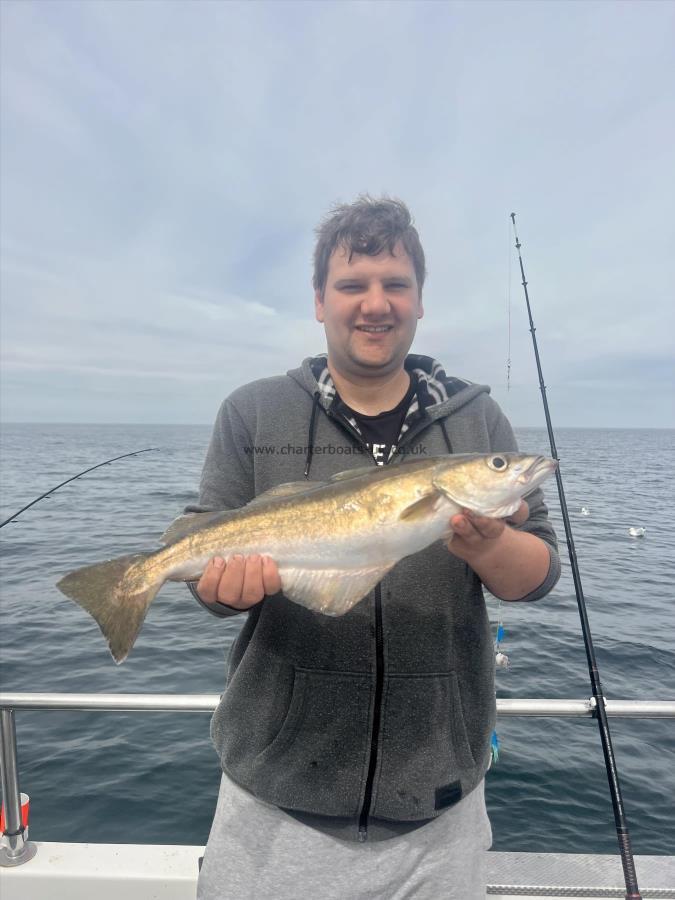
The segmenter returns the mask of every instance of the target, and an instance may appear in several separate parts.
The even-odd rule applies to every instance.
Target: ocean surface
[[[241,621],[219,620],[202,610],[182,585],[168,585],[152,605],[135,648],[123,666],[115,666],[95,622],[54,588],[56,580],[71,569],[119,554],[154,548],[165,525],[195,497],[210,427],[191,426],[7,425],[1,431],[1,520],[60,481],[110,457],[152,446],[160,450],[116,462],[69,484],[0,530],[1,594],[0,674],[2,691],[219,693],[223,690],[225,657]],[[600,672],[606,697],[629,699],[675,699],[675,431],[563,429],[557,433],[557,445]],[[208,735],[208,713],[20,712],[16,712],[21,788],[31,796],[31,837],[49,841],[205,843],[217,795],[220,768]],[[611,805],[596,721],[583,719],[509,718],[498,722],[501,753],[486,782],[496,850],[615,853],[616,843]],[[564,575],[552,595],[533,605],[503,604],[504,649],[512,664],[496,674],[499,698],[587,698],[590,694],[587,666],[566,549],[562,547]],[[675,720],[609,720],[635,853],[675,854]],[[548,453],[544,430],[520,429],[521,448]],[[546,486],[552,517],[563,537],[555,483]],[[629,537],[630,526],[647,528],[643,539]],[[489,598],[491,617],[497,623],[498,601]]]

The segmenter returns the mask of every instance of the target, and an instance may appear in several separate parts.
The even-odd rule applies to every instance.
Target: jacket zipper
[[[369,820],[374,783],[378,759],[379,738],[384,680],[384,663],[381,583],[375,586],[375,627],[376,649],[376,675],[373,720],[371,734],[369,763],[363,801],[358,820],[358,842],[367,842]],[[362,437],[347,421],[326,410],[327,417],[337,422],[367,451],[367,446]],[[410,430],[404,437],[405,445],[432,424],[428,419],[418,423],[418,427]]]
[[[381,586],[378,582],[375,588],[375,626],[376,648],[376,675],[373,720],[370,742],[369,762],[363,802],[359,815],[358,824],[358,842],[365,842],[367,838],[368,821],[372,799],[372,795],[377,762],[383,688],[384,659],[383,644],[382,618]],[[325,410],[328,417],[339,424],[363,449],[369,452],[362,436],[342,417],[335,416],[330,410]]]
[[[370,756],[363,802],[359,815],[358,826],[358,843],[367,841],[369,819],[375,775],[377,766],[382,700],[384,681],[384,662],[382,616],[381,583],[375,586],[376,677],[373,720],[370,744]],[[366,450],[367,446],[362,437],[344,418],[336,416],[329,410],[324,410],[328,418],[336,422]],[[404,444],[408,444],[429,426],[433,424],[433,420],[427,419],[417,423],[417,428],[410,429],[404,437]],[[398,449],[394,455],[398,455]]]
[[[382,618],[381,585],[377,584],[375,588],[376,652],[376,675],[374,707],[370,746],[370,757],[363,803],[359,816],[358,833],[358,842],[365,842],[367,838],[368,821],[371,807],[373,787],[377,763],[384,675],[384,664]]]

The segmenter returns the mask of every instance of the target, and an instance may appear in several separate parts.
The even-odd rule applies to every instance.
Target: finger
[[[504,530],[505,526],[503,520],[477,515],[473,513],[468,513],[467,518],[477,532],[482,538],[493,539],[499,537]]]
[[[222,557],[214,557],[207,565],[202,576],[197,584],[196,589],[199,596],[204,602],[213,604],[217,602],[218,585],[225,567],[225,563]]]
[[[468,521],[464,515],[460,514],[451,517],[450,522],[451,527],[454,533],[459,533],[468,523]]]
[[[280,574],[276,562],[266,555],[262,557],[263,563],[263,581],[264,591],[266,595],[271,595],[279,592],[282,588]]]
[[[471,541],[478,539],[480,536],[473,523],[466,514],[460,514],[451,518],[451,524],[454,534],[461,539]]]
[[[503,521],[477,515],[465,509],[462,514],[459,514],[451,519],[451,524],[455,533],[463,539],[475,544],[483,540],[498,538],[505,527]]]
[[[242,602],[247,606],[253,605],[263,599],[264,593],[261,556],[253,555],[246,558],[241,598]]]
[[[229,559],[221,578],[218,586],[217,597],[218,602],[237,608],[241,605],[241,598],[245,569],[245,560],[243,556],[238,555]]]
[[[529,518],[529,506],[526,501],[522,500],[518,510],[511,516],[506,519],[508,523],[516,525],[521,525]]]

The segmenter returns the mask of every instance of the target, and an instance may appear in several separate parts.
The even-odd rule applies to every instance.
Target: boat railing
[[[84,710],[136,712],[168,711],[177,712],[213,712],[220,700],[219,694],[117,694],[95,693],[7,693],[0,693],[0,763],[5,824],[1,839],[4,845],[0,850],[0,866],[16,866],[25,863],[35,855],[36,845],[25,838],[25,829],[22,820],[16,738],[15,710]],[[596,715],[596,700],[592,697],[583,699],[497,699],[497,716],[573,717],[591,718]],[[620,700],[604,699],[608,717],[637,718],[675,718],[675,700]]]

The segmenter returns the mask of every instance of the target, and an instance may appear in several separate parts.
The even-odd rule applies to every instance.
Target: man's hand
[[[513,515],[506,519],[496,519],[478,515],[468,510],[454,516],[450,520],[453,530],[453,537],[448,543],[448,548],[452,553],[470,564],[474,560],[493,547],[491,542],[498,540],[505,530],[507,523],[517,525],[523,524],[529,516],[529,507],[526,501],[521,501],[520,507]]]
[[[281,591],[281,581],[276,563],[270,557],[254,555],[245,557],[237,554],[226,564],[222,557],[215,557],[210,561],[197,585],[197,591],[201,599],[208,604],[220,603],[236,609],[246,610],[260,602],[265,595],[271,595]]]
[[[550,557],[546,544],[539,537],[507,527],[509,523],[517,525],[523,524],[529,516],[529,507],[523,500],[516,513],[507,520],[493,519],[477,515],[467,510],[452,517],[451,522],[454,533],[447,546],[452,553],[462,559],[471,567],[491,593],[505,600],[517,600],[525,597],[543,583],[549,571]]]

